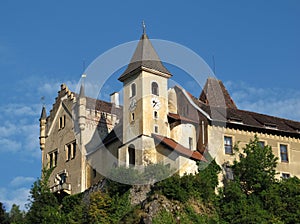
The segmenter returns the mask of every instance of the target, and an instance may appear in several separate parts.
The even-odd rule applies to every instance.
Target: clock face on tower
[[[133,98],[130,102],[129,109],[130,111],[134,111],[136,107],[136,100],[134,99]]]
[[[154,97],[151,99],[151,104],[154,110],[155,109],[157,110],[160,109],[161,104],[158,98]]]

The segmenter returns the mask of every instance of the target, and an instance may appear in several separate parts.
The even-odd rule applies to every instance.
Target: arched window
[[[134,82],[131,86],[131,97],[135,96],[136,94],[136,85]]]
[[[135,166],[135,147],[132,143],[131,146],[130,144],[128,148],[129,160],[129,166]]]
[[[152,94],[157,95],[158,97],[159,93],[159,88],[157,83],[156,82],[152,82],[151,88],[152,90]]]

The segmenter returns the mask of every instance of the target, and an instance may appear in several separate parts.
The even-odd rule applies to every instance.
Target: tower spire
[[[142,22],[143,34],[146,34],[146,27],[144,19]]]

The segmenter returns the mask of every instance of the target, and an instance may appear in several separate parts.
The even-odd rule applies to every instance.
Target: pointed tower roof
[[[237,109],[237,107],[235,103],[232,99],[229,93],[225,87],[222,81],[212,77],[209,77],[207,80],[205,85],[200,95],[199,100],[206,104],[210,105],[211,106],[217,106],[215,107],[221,106],[225,103],[223,102],[225,101],[226,108]],[[222,99],[224,96],[224,101]],[[222,96],[219,95],[222,94]]]
[[[79,96],[80,97],[85,97],[85,95],[84,86],[82,82],[80,89]]]
[[[42,119],[46,119],[47,117],[46,110],[45,106],[43,106],[40,118],[40,121]]]
[[[126,78],[130,77],[130,75],[140,70],[147,69],[158,71],[160,73],[162,73],[162,75],[167,77],[171,77],[171,74],[167,69],[162,63],[158,55],[152,45],[144,29],[144,32],[141,37],[139,41],[135,51],[127,68],[124,72],[118,79],[119,80],[123,82]]]

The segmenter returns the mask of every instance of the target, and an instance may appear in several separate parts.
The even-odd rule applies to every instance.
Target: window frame
[[[191,137],[188,138],[189,149],[192,150],[193,150],[193,138]]]
[[[282,172],[281,175],[282,180],[283,179],[287,179],[291,178],[291,177],[290,173],[286,173]]]
[[[224,143],[224,153],[227,155],[233,155],[233,138],[232,136],[224,135],[223,141]],[[227,143],[226,139],[230,139],[230,143],[232,144],[227,144]],[[228,149],[229,146],[230,148],[230,152],[226,149]]]
[[[289,161],[288,145],[286,144],[284,144],[280,143],[279,146],[279,150],[280,158],[281,162],[288,163]],[[282,148],[283,147],[285,147],[285,151],[283,153]]]
[[[151,94],[157,96],[159,96],[159,86],[157,82],[156,81],[152,81],[151,84]],[[157,86],[154,86],[155,85]]]
[[[48,162],[47,166],[50,168],[55,168],[57,166],[58,160],[58,149],[56,149],[52,151],[47,154],[47,162]]]
[[[136,96],[136,92],[137,88],[136,89],[136,84],[134,81],[130,86],[130,98],[131,98],[135,96]]]
[[[153,113],[153,117],[154,119],[158,119],[159,115],[158,116],[158,111],[154,110]]]
[[[159,126],[158,125],[154,125],[154,133],[158,134],[159,132]]]
[[[65,145],[66,157],[66,162],[70,161],[71,160],[75,159],[76,155],[77,146],[76,141],[77,140],[73,141]]]
[[[128,161],[129,167],[134,167],[136,164],[136,158],[135,145],[131,144],[128,146]]]

